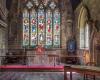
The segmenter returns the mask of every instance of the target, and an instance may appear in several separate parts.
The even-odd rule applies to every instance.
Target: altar
[[[59,53],[60,55],[60,50],[46,50],[42,48],[38,48],[35,50],[33,50],[29,51],[31,50],[27,51],[27,57],[26,55],[27,59],[27,65],[37,65],[42,66],[40,65],[44,66],[48,66],[46,65],[51,66],[59,65],[60,63],[60,58]]]

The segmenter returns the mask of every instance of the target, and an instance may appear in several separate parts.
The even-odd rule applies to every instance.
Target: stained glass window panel
[[[55,2],[48,0],[43,0],[42,4],[43,3],[42,5],[39,0],[34,0],[32,1],[27,1],[26,6],[23,11],[23,19],[22,17],[23,23],[23,46],[26,47],[28,46],[29,49],[29,47],[33,48],[37,46],[42,45],[42,47],[49,48],[59,48],[60,46],[61,41],[60,36],[61,36],[60,33],[60,25],[61,25],[60,21],[61,23],[60,19],[61,19],[59,10],[56,5]]]
[[[38,12],[38,45],[45,45],[45,14],[44,9],[42,3],[39,7]]]
[[[25,47],[29,45],[29,14],[27,10],[28,9],[24,9],[23,14],[23,46]]]
[[[60,13],[58,9],[54,11],[53,22],[53,46],[56,47],[60,47]]]
[[[29,1],[27,4],[27,6],[29,9],[32,8],[33,4]]]
[[[51,47],[52,45],[52,31],[53,33],[52,29],[53,25],[52,27],[52,14],[51,10],[48,10],[46,13],[46,47]]]
[[[30,39],[31,37],[30,41],[31,48],[32,47],[33,47],[37,45],[37,14],[35,10],[33,8],[32,11],[30,13],[30,20],[31,26],[30,24],[31,30],[30,35],[31,33]]]

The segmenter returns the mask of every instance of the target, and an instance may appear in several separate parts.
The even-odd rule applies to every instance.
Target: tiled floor
[[[0,72],[0,80],[64,80],[64,77],[63,72]],[[73,76],[73,80],[83,80],[83,78],[81,77],[84,77],[79,74],[75,73],[73,73],[74,75]],[[100,78],[96,78],[96,80],[100,80]],[[67,74],[69,78],[69,73],[67,73]]]

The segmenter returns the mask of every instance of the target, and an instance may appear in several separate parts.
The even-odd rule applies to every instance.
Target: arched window
[[[90,50],[89,49],[89,42],[90,44],[89,40],[90,34],[88,33],[90,33],[89,29],[88,16],[87,11],[83,6],[80,12],[79,20],[79,24],[80,36],[79,35],[80,39],[80,49]]]
[[[24,11],[23,9],[23,46],[25,47],[29,46],[27,47],[35,47],[41,45],[45,47],[46,48],[60,48],[60,41],[61,43],[60,36],[60,31],[61,19],[60,21],[61,17],[60,16],[61,14],[58,7],[57,6],[55,2],[49,2],[49,4],[45,3],[43,4],[42,2],[40,3],[34,1],[32,2],[33,1],[28,1],[26,5],[27,9],[26,7]],[[27,20],[27,23],[24,21]],[[27,29],[27,33],[26,31]]]

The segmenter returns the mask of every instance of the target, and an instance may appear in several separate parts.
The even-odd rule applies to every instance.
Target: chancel
[[[100,80],[100,60],[99,55],[100,57],[100,13],[99,15],[100,9],[100,0],[0,0],[0,80]]]

